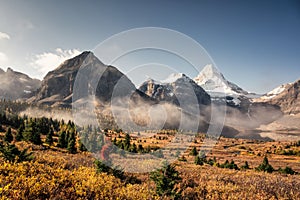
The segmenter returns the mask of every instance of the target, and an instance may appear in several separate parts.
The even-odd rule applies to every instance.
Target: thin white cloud
[[[1,32],[0,33],[0,40],[3,39],[10,39],[10,37],[7,33]]]
[[[47,52],[40,54],[35,55],[32,59],[33,61],[29,64],[32,66],[40,72],[42,76],[46,75],[46,73],[56,68],[63,62],[67,59],[69,59],[80,54],[82,52],[77,49],[65,50],[58,48],[53,52]]]
[[[6,54],[2,52],[0,52],[0,62],[4,62],[8,60],[8,58]]]

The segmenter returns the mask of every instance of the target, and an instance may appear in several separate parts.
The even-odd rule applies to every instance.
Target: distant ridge
[[[300,79],[292,83],[290,83],[282,85],[274,89],[260,98],[254,100],[257,102],[265,102],[270,104],[279,106],[284,113],[289,114],[296,114],[300,113]]]
[[[0,68],[0,98],[2,99],[17,100],[25,99],[30,97],[33,96],[35,91],[40,87],[41,83],[41,81],[37,79],[34,79],[23,73],[15,71],[8,67],[6,72]]]

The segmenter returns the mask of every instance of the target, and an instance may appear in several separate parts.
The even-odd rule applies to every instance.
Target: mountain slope
[[[150,79],[143,83],[138,89],[143,92],[157,101],[161,105],[166,107],[161,111],[157,112],[157,115],[154,116],[154,119],[158,118],[166,111],[167,118],[164,128],[178,128],[184,130],[195,130],[199,131],[206,132],[208,127],[208,123],[210,119],[211,111],[211,103],[210,96],[198,85],[191,79],[184,74],[180,73],[181,74],[172,74],[165,80],[161,82],[155,81]]]
[[[257,102],[265,102],[270,104],[279,106],[284,113],[289,114],[296,114],[300,113],[300,80],[298,80],[293,83],[285,84],[278,87],[273,90],[260,98],[254,100]]]
[[[50,106],[71,107],[72,99],[76,101],[82,98],[86,98],[96,92],[97,99],[103,103],[108,103],[111,99],[116,85],[123,88],[117,90],[120,92],[114,94],[115,97],[131,94],[136,91],[134,84],[121,72],[113,66],[107,66],[105,65],[95,57],[93,53],[86,51],[79,55],[64,62],[56,69],[47,74],[42,82],[42,86],[38,91],[36,96],[30,99],[30,101],[39,104],[45,104]],[[74,86],[76,77],[79,82],[76,89]],[[73,96],[73,91],[76,90],[76,97]],[[92,83],[96,80],[100,80],[96,84]],[[80,71],[79,77],[77,76],[79,69]]]
[[[25,74],[18,72],[14,71],[10,68],[8,68],[6,72],[1,69],[0,70],[0,98],[13,100],[24,99],[25,99],[34,95],[34,91],[38,89],[40,87],[41,81],[37,79],[33,79],[28,76]]]
[[[155,80],[150,79],[142,84],[138,89],[143,92],[149,96],[159,101],[163,101],[170,102],[178,106],[181,104],[193,104],[197,103],[200,105],[210,105],[210,96],[198,85],[191,79],[184,74],[180,73],[181,74],[171,74],[168,79],[161,82],[153,81]],[[195,97],[195,99],[192,98]]]

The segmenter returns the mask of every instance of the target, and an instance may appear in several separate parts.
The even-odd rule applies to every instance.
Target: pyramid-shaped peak
[[[208,76],[212,76],[210,77],[221,74],[219,70],[212,64],[207,64],[200,73],[201,74],[206,74]]]
[[[74,57],[67,60],[66,61],[70,60],[83,59],[87,58],[88,56],[93,57],[97,57],[92,53],[94,52],[89,51],[85,51],[80,54]]]
[[[207,64],[202,70],[197,77],[195,77],[194,81],[200,85],[204,84],[207,80],[212,79],[219,79],[219,81],[224,82],[226,84],[227,84],[227,80],[226,80],[221,72],[212,64]]]
[[[85,63],[98,63],[102,65],[104,65],[94,54],[93,52],[89,51],[85,51],[80,54],[72,58],[66,60],[57,67],[54,71],[55,71],[60,74],[61,70],[67,70],[65,69],[72,70],[78,70],[82,64],[83,65]]]

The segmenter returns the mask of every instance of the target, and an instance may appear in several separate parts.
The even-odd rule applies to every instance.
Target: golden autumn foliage
[[[115,177],[104,173],[98,173],[93,162],[95,159],[91,153],[87,152],[80,152],[76,154],[70,154],[64,149],[53,147],[48,147],[36,145],[22,141],[15,144],[21,149],[28,148],[29,152],[33,152],[34,160],[18,163],[7,162],[0,158],[0,199],[111,199],[171,199],[171,197],[159,197],[155,192],[155,184],[149,178],[149,174],[134,174],[143,182],[140,184],[127,184]],[[252,158],[250,165],[252,169],[246,170],[237,170],[220,168],[206,164],[200,166],[194,164],[194,157],[189,154],[189,150],[186,155],[188,161],[184,162],[177,161],[175,165],[181,179],[179,183],[175,185],[175,190],[181,192],[181,199],[253,199],[257,200],[264,199],[300,199],[300,174],[290,175],[283,174],[278,171],[272,173],[258,172],[254,169],[262,161],[262,157]],[[278,166],[285,166],[282,162],[278,163],[274,162],[280,155],[272,155],[270,160],[278,169]],[[298,169],[299,163],[299,158],[295,156],[293,168]],[[242,163],[241,160],[246,157],[241,155],[233,158],[238,161],[240,167]],[[251,145],[258,145],[257,144],[243,144],[247,149]],[[228,139],[220,144],[216,148],[222,147]],[[231,139],[227,142],[232,144]],[[220,155],[213,152],[213,155]],[[221,160],[219,156],[217,160]]]
[[[153,189],[149,189],[146,184],[138,185],[134,185],[122,183],[120,180],[114,177],[103,173],[97,174],[94,168],[86,167],[81,167],[70,170],[52,167],[35,161],[35,162],[12,163],[6,162],[1,162],[0,169],[0,193],[1,199],[151,199],[149,198],[155,199],[155,194]]]

